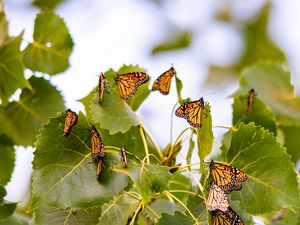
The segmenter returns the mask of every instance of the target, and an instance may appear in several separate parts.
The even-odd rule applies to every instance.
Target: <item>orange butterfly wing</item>
[[[206,207],[209,211],[220,210],[224,212],[228,210],[229,204],[227,194],[219,187],[213,182],[212,183],[210,189],[209,195],[207,200]]]
[[[105,156],[104,145],[102,140],[95,126],[92,126],[91,133],[92,153],[91,151],[91,153],[93,158],[97,161],[104,158]]]
[[[240,216],[234,211],[229,207],[227,211],[225,212],[218,210],[211,212],[212,218],[211,216],[210,225],[244,225],[244,223]]]
[[[203,111],[205,110],[203,97],[196,101],[187,102],[183,104],[175,111],[175,115],[179,117],[185,118],[190,125],[194,127],[201,127],[203,122]]]
[[[105,86],[106,78],[105,78],[103,73],[101,73],[99,77],[99,95],[98,100],[101,105],[103,101],[103,99]]]
[[[101,175],[102,175],[103,161],[105,159],[101,158],[100,158],[97,164],[97,172],[96,172],[98,180],[100,180]]]
[[[169,93],[171,84],[171,80],[174,75],[176,72],[174,68],[172,66],[171,68],[158,77],[154,82],[152,86],[152,91],[159,90],[161,94],[167,95]]]
[[[78,115],[73,111],[69,109],[66,112],[66,117],[64,127],[64,136],[69,136],[70,132],[71,134],[72,129],[76,124],[78,120]]]
[[[137,90],[138,87],[142,84],[146,83],[149,79],[149,75],[143,72],[134,72],[132,73],[122,74],[118,74],[115,80],[118,86],[119,93],[121,97],[121,98],[126,100],[133,96]]]

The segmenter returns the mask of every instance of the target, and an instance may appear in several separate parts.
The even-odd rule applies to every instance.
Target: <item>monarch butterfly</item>
[[[152,91],[159,90],[161,94],[167,95],[169,93],[171,82],[172,77],[173,77],[176,72],[176,71],[172,66],[171,68],[159,76],[154,82],[152,86]]]
[[[204,110],[206,110],[204,106],[204,99],[201,97],[200,99],[196,101],[186,102],[176,109],[175,114],[176,116],[180,117],[185,118],[190,125],[194,127],[201,127],[203,122],[203,117],[202,115]]]
[[[224,212],[220,210],[216,210],[211,212],[212,218],[211,216],[210,225],[244,225],[244,223],[241,217],[234,211],[229,207],[227,211]]]
[[[254,89],[251,89],[248,94],[248,99],[247,104],[246,111],[248,114],[251,110],[253,103],[254,97],[257,95]]]
[[[101,158],[100,158],[97,164],[97,174],[96,172],[98,180],[100,180],[100,178],[102,174],[103,160],[105,159]]]
[[[130,98],[133,94],[134,95],[140,85],[146,83],[149,79],[149,75],[143,72],[131,72],[133,73],[122,74],[118,74],[115,78],[115,80],[118,86],[118,88],[121,98],[126,100]]]
[[[220,210],[224,212],[228,210],[229,204],[227,194],[219,187],[213,182],[212,183],[210,189],[209,195],[207,200],[206,207],[209,211]]]
[[[91,135],[92,151],[92,158],[96,160],[97,161],[104,158],[105,156],[104,145],[102,140],[97,130],[93,124],[91,131]]]
[[[121,148],[121,154],[120,152],[121,156],[121,157],[124,169],[125,168],[129,167],[128,166],[127,158],[126,153],[126,149],[123,145]]]
[[[242,187],[241,181],[242,182],[247,180],[247,175],[242,171],[235,167],[220,163],[217,163],[212,160],[210,163],[210,171],[212,178],[216,185],[220,187],[227,193],[233,190],[240,190]]]
[[[66,112],[66,117],[64,127],[64,136],[68,137],[67,136],[71,133],[72,129],[76,124],[78,120],[78,116],[75,112],[70,109],[69,108]]]
[[[103,99],[105,86],[106,78],[105,78],[103,73],[101,73],[99,77],[99,94],[98,101],[101,105],[103,101]]]

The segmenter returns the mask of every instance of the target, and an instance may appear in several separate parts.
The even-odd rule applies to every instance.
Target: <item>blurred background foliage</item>
[[[234,100],[232,124],[234,126],[242,122],[246,124],[252,121],[274,132],[278,141],[284,144],[297,170],[299,170],[300,144],[300,123],[299,72],[290,57],[275,41],[274,33],[270,32],[270,21],[274,7],[279,2],[265,1],[257,1],[252,14],[246,18],[240,17],[235,12],[237,1],[226,0],[213,4],[204,1],[196,6],[206,6],[214,24],[232,31],[236,34],[229,46],[235,46],[227,60],[219,60],[218,56],[213,57],[207,52],[210,47],[217,56],[219,51],[214,52],[214,38],[205,35],[211,23],[200,22],[196,19],[189,24],[173,18],[180,13],[180,5],[189,4],[181,1],[170,2],[165,0],[145,0],[146,7],[157,11],[166,28],[159,37],[147,39],[148,43],[144,50],[147,54],[147,60],[138,60],[139,54],[129,59],[121,58],[111,66],[126,72],[126,65],[122,69],[119,60],[135,64],[147,62],[148,68],[161,62],[159,70],[173,63],[180,68],[180,62],[176,58],[189,59],[182,56],[191,54],[195,64],[205,64],[205,72],[191,73],[190,78],[182,76],[187,90],[191,87],[188,83],[194,83],[195,87],[202,87],[201,92],[182,91],[187,96],[204,94],[202,90],[221,90],[228,86],[228,91],[221,92],[214,98],[221,98],[221,102],[239,85],[239,89],[233,96]],[[103,123],[102,111],[95,106],[87,107],[93,100],[95,91],[90,92],[95,83],[89,87],[85,93],[78,90],[79,94],[71,100],[61,87],[68,86],[68,79],[77,79],[70,76],[64,80],[60,80],[61,84],[56,87],[55,75],[73,73],[74,64],[81,64],[80,60],[70,63],[72,53],[80,43],[73,40],[72,35],[65,21],[73,20],[60,15],[74,4],[75,0],[41,0],[27,1],[25,7],[21,3],[21,8],[34,11],[29,30],[20,29],[17,34],[11,35],[13,21],[8,21],[9,11],[6,6],[13,12],[13,7],[17,7],[19,1],[0,1],[0,152],[0,224],[26,224],[32,213],[28,211],[30,194],[29,179],[24,186],[26,193],[20,205],[6,198],[7,192],[14,192],[14,187],[7,188],[15,167],[17,154],[21,147],[33,146],[40,129],[49,119],[65,109],[65,105],[72,106],[72,102],[80,98],[85,107],[87,118],[97,122],[111,133],[116,133],[120,127],[111,128],[109,123]],[[285,208],[274,214],[263,215],[266,224],[298,224],[297,211],[292,208]],[[251,116],[241,117],[243,110],[240,106],[246,102],[240,95],[246,96],[251,87],[257,87],[258,99],[257,108]],[[159,224],[167,224],[171,221],[185,221],[188,225],[193,223],[181,211],[171,215],[163,213]],[[125,112],[131,115],[150,93],[147,87],[140,91],[141,95],[129,102],[130,110]],[[35,224],[47,224],[47,210],[53,213],[47,206],[42,205],[36,210]],[[77,218],[97,222],[99,213],[78,210]],[[129,132],[134,137],[138,132],[138,127],[130,127],[139,123],[133,119],[121,132]],[[55,214],[66,218],[73,209],[68,210],[63,203]],[[120,205],[124,202],[134,205],[126,212],[130,216],[137,203],[131,199],[121,198]],[[85,73],[96,75],[103,68],[111,68],[110,64],[104,67],[100,62],[101,67],[95,64],[96,69]],[[228,136],[224,135],[221,155],[225,156],[229,150],[226,146]],[[203,219],[202,208],[191,207],[192,212],[198,217]],[[279,64],[292,69],[291,75],[281,66],[269,67],[265,64]],[[108,143],[114,142],[107,131],[102,130]],[[147,110],[143,109],[137,112],[147,121]],[[190,205],[201,205],[198,199],[189,198]],[[143,143],[139,143],[133,150],[139,157],[144,155],[137,150]],[[112,79],[115,68],[107,72],[108,79]],[[82,8],[71,15],[80,17],[83,12]],[[222,122],[222,108],[212,118],[220,117]],[[131,30],[129,23],[126,32],[142,32],[138,30]],[[216,132],[215,137],[220,142],[222,135]],[[190,138],[190,150],[196,144]],[[108,216],[102,215],[104,221],[110,221]],[[191,151],[186,158],[188,162],[192,156]],[[91,59],[90,67],[98,59]],[[80,80],[75,89],[81,89]],[[126,34],[122,29],[119,38]],[[243,3],[250,8],[252,3]],[[132,140],[128,139],[129,145],[133,145]],[[151,152],[156,154],[152,145]],[[216,105],[220,102],[216,101],[211,105]],[[151,101],[144,101],[152,106]],[[205,158],[209,151],[200,158]],[[138,4],[135,0],[130,4]],[[214,146],[214,150],[218,150],[218,146]],[[250,215],[245,213],[244,219]],[[117,53],[118,49],[110,51]],[[85,68],[78,73],[85,72]],[[223,125],[231,122],[227,120]],[[260,118],[269,118],[261,121]],[[161,139],[167,140],[164,135]],[[199,137],[204,137],[200,132]],[[172,4],[176,6],[174,11]],[[179,70],[183,74],[187,72]],[[283,162],[289,165],[287,160]],[[160,212],[164,210],[158,207]],[[162,132],[167,133],[165,128]],[[239,214],[243,215],[242,209]],[[166,207],[177,207],[168,205]],[[207,48],[202,47],[207,44]]]

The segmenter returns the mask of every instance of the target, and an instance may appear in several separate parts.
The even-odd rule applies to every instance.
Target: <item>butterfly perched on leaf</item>
[[[128,166],[128,164],[126,152],[126,149],[123,145],[121,148],[121,153],[120,151],[121,158],[123,165],[124,168],[127,168]]]
[[[201,97],[200,99],[196,101],[192,101],[183,103],[180,107],[176,109],[175,114],[177,116],[183,118],[185,118],[190,125],[198,128],[202,126],[203,122],[203,113],[205,109],[206,111],[205,106],[204,99]]]
[[[70,109],[69,108],[66,112],[66,117],[64,127],[64,136],[69,136],[70,132],[71,134],[72,129],[76,124],[78,120],[78,116],[75,112]]]
[[[117,74],[117,77],[116,75],[115,80],[118,86],[119,93],[121,97],[121,98],[126,100],[128,99],[136,93],[138,87],[143,84],[145,83],[149,80],[149,76],[147,73],[141,72],[131,72],[133,73],[121,74]]]
[[[220,210],[216,210],[211,212],[211,219],[209,224],[212,225],[244,225],[244,223],[241,217],[234,211],[229,207],[227,211],[224,212]]]
[[[104,159],[105,155],[104,146],[103,142],[95,126],[93,125],[91,129],[91,137],[92,149],[91,153],[92,157],[95,161],[99,161],[100,159]]]
[[[158,90],[161,93],[165,95],[167,95],[169,93],[171,84],[171,80],[174,75],[176,72],[176,71],[172,66],[171,68],[159,76],[154,82],[152,86],[152,91]]]
[[[229,204],[228,200],[227,193],[222,190],[222,188],[218,187],[213,181],[211,184],[209,195],[206,203],[206,207],[209,211],[220,210],[224,212],[228,210]]]
[[[247,176],[244,172],[237,168],[232,166],[220,163],[217,163],[212,160],[210,163],[210,173],[212,177],[213,182],[227,193],[233,190],[240,190],[242,187],[242,182],[246,181],[247,180]]]
[[[103,99],[105,86],[106,78],[105,78],[103,73],[101,73],[99,77],[99,92],[98,101],[101,105],[103,101]]]
[[[248,94],[248,99],[247,104],[246,111],[248,114],[251,110],[253,104],[254,98],[257,94],[256,93],[254,89],[251,89]]]

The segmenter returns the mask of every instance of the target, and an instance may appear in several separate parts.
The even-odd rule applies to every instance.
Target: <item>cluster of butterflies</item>
[[[90,133],[92,147],[91,150],[91,155],[94,160],[97,164],[97,171],[96,173],[99,181],[102,173],[103,163],[103,162],[105,158],[105,153],[104,144],[99,133],[94,125],[92,125],[91,131],[90,129],[91,135]],[[71,133],[72,129],[76,124],[78,120],[78,115],[73,111],[69,109],[66,112],[66,117],[64,125],[64,136],[68,137],[70,133]],[[126,152],[126,149],[123,145],[120,150],[121,159],[123,164],[123,167],[126,168],[128,167]]]
[[[209,195],[206,203],[206,207],[211,213],[211,225],[244,225],[244,223],[240,216],[231,208],[228,199],[228,194],[232,191],[239,191],[242,187],[242,182],[247,181],[247,175],[242,171],[235,167],[220,163],[214,162],[213,159],[210,163],[210,172],[212,179]]]
[[[122,99],[126,100],[133,96],[136,92],[139,86],[146,83],[150,78],[148,74],[144,72],[130,72],[132,73],[120,74],[116,74],[115,81],[118,87],[119,94]],[[203,111],[205,110],[203,97],[198,100],[183,103],[175,112],[175,115],[182,118],[185,118],[190,125],[194,127],[201,127],[203,122]],[[168,95],[170,90],[172,77],[177,73],[174,67],[172,67],[160,75],[154,82],[152,86],[152,91],[158,91],[164,95]],[[105,88],[107,87],[107,80],[102,72],[99,77],[99,95],[98,100],[101,105],[103,102]]]

